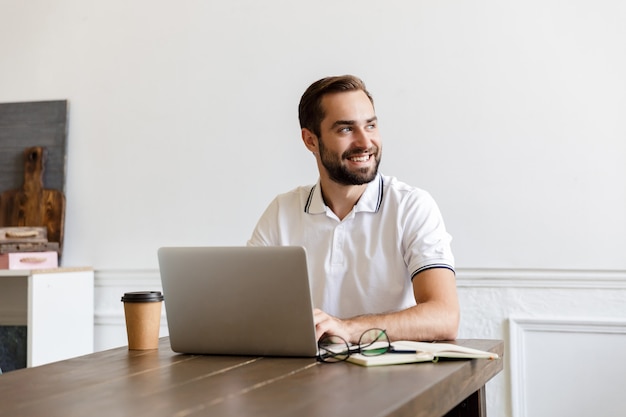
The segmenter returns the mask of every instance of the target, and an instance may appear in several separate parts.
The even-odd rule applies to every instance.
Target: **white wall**
[[[276,193],[317,180],[313,161],[300,143],[296,107],[301,93],[313,80],[330,74],[355,73],[363,78],[374,95],[384,140],[383,172],[429,190],[439,202],[454,242],[464,314],[462,336],[502,338],[508,343],[508,319],[518,313],[552,320],[570,317],[572,302],[587,305],[579,314],[612,320],[626,317],[623,283],[626,279],[626,52],[626,4],[620,0],[426,1],[323,0],[310,3],[283,0],[257,1],[36,1],[0,0],[0,102],[65,99],[70,101],[64,265],[92,265],[96,270],[96,348],[117,344],[121,326],[119,296],[126,288],[158,284],[156,249],[163,245],[244,244],[262,210]],[[493,385],[489,406],[497,415],[522,414],[510,398],[514,384],[508,371]],[[617,293],[616,308],[604,310],[604,295],[592,288],[598,276]],[[557,284],[546,293],[544,282],[557,274]],[[572,279],[590,291],[559,285]]]

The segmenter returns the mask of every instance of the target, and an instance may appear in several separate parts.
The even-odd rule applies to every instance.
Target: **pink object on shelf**
[[[0,269],[8,269],[12,270],[21,269],[41,269],[58,268],[58,252],[48,251],[50,252],[30,252],[8,253],[0,255]]]

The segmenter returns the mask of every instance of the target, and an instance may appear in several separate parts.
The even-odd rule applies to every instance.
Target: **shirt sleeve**
[[[278,222],[277,223],[278,211],[278,202],[276,197],[269,205],[259,219],[251,236],[247,243],[248,246],[274,246],[279,245],[277,238],[278,234],[276,230]]]
[[[417,189],[408,194],[403,208],[401,220],[403,228],[402,242],[405,260],[411,278],[424,270],[432,268],[447,268],[454,271],[454,259],[451,248],[451,242],[452,238],[447,231],[440,211],[435,201],[429,193],[423,190]]]

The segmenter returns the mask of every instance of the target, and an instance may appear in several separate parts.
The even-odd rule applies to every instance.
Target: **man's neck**
[[[327,178],[321,178],[320,182],[322,195],[325,203],[341,221],[352,211],[352,209],[357,203],[367,187],[367,184],[359,185],[345,185],[339,184]]]

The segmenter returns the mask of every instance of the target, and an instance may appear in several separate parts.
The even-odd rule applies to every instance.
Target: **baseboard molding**
[[[521,269],[482,269],[460,268],[456,270],[458,287],[478,287],[545,288],[575,288],[614,289],[626,289],[626,271],[559,270]],[[160,275],[157,269],[129,269],[125,270],[95,270],[95,287],[149,287],[160,286]]]
[[[626,271],[603,271],[581,270],[501,269],[461,269],[457,269],[457,287],[486,287],[497,288],[501,287],[514,288],[543,288],[566,289],[626,289]]]
[[[159,269],[117,269],[115,270],[95,270],[95,287],[136,287],[161,285]]]

